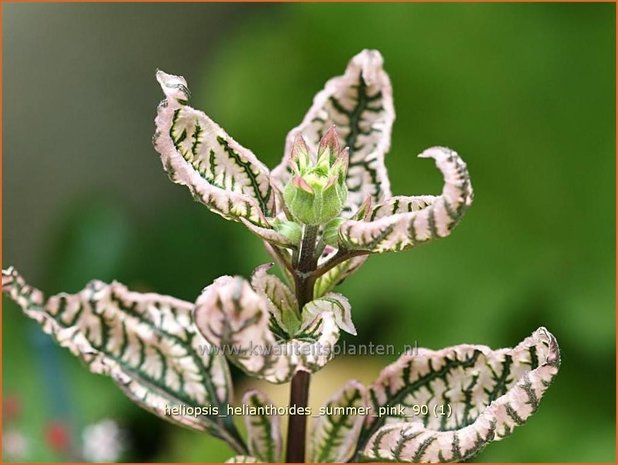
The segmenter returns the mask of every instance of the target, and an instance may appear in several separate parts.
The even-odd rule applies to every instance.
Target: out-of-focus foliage
[[[448,145],[458,151],[468,164],[477,198],[453,236],[406,253],[374,257],[339,289],[350,299],[359,337],[344,336],[348,343],[414,344],[436,348],[467,342],[509,347],[541,325],[556,334],[563,356],[561,372],[536,415],[507,440],[493,444],[476,459],[488,461],[613,461],[615,436],[614,165],[615,5],[606,4],[294,4],[243,10],[220,27],[217,45],[201,58],[204,42],[178,43],[162,55],[143,53],[139,66],[153,69],[141,85],[153,91],[141,93],[127,119],[151,121],[161,96],[153,75],[156,66],[191,79],[194,102],[273,168],[279,161],[286,132],[298,123],[325,79],[342,72],[348,59],[363,48],[379,48],[393,82],[397,118],[387,165],[395,194],[438,192],[442,182],[432,163],[414,157],[430,145]],[[138,290],[152,290],[191,300],[220,274],[249,274],[253,267],[268,260],[258,240],[240,227],[212,215],[179,187],[171,185],[161,170],[160,178],[133,176],[122,182],[141,190],[143,179],[160,179],[140,198],[141,212],[116,189],[119,184],[100,182],[96,193],[75,192],[73,201],[52,212],[55,226],[45,229],[45,253],[37,254],[35,275],[22,269],[30,281],[48,292],[75,291],[91,279],[117,279]],[[52,418],[68,422],[76,441],[84,425],[112,416],[129,432],[131,445],[123,459],[157,461],[222,461],[231,455],[224,443],[168,424],[130,404],[109,380],[91,374],[39,332],[38,328],[3,300],[3,394],[18,394],[24,406],[15,426],[26,432],[31,446],[26,460],[49,461],[70,459],[71,455],[54,453],[45,441],[45,427]],[[48,183],[69,183],[92,166],[54,164],[39,150],[38,178]],[[123,157],[136,157],[149,173],[161,168],[149,141],[151,127],[132,128],[139,143]],[[148,18],[137,26],[146,38],[159,34],[167,10],[152,6]],[[99,85],[107,92],[135,95],[124,81],[101,74]],[[173,6],[211,24],[216,13],[211,5]],[[358,374],[358,363],[350,363],[349,377],[359,375],[367,382],[394,356],[362,364],[376,372]],[[105,148],[109,111],[88,142]],[[77,27],[55,31],[66,36],[67,47],[79,47],[82,30]],[[45,146],[22,118],[6,126],[20,129],[39,146]],[[108,56],[135,55],[135,43],[125,49],[110,43]],[[138,11],[120,5],[110,16],[139,18]],[[4,157],[19,157],[13,138],[4,145]],[[30,195],[25,190],[5,192],[5,206],[19,195]],[[85,5],[78,5],[82,22],[95,21]],[[318,374],[315,389],[321,392],[330,380]],[[97,175],[101,178],[127,169],[117,165]],[[165,38],[173,44],[182,36],[174,28]],[[4,249],[29,247],[4,240]],[[54,118],[62,108],[40,108]],[[100,34],[113,37],[113,21]],[[201,76],[186,73],[203,67]],[[164,68],[170,62],[182,69]],[[349,365],[337,363],[339,372]],[[274,398],[282,406],[286,397]],[[27,188],[38,192],[38,183]]]

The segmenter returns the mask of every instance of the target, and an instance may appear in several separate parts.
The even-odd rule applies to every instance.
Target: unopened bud
[[[301,226],[297,223],[292,221],[282,220],[276,220],[273,225],[277,232],[283,235],[287,238],[294,244],[298,245],[300,243],[302,235],[302,231]]]
[[[348,165],[348,151],[340,149],[339,139],[333,126],[324,136],[319,144],[317,156],[310,154],[304,139],[299,134],[293,145],[291,157],[292,178],[285,187],[283,194],[284,200],[289,211],[297,222],[312,225],[324,224],[338,216],[344,206],[347,196],[346,176]]]
[[[345,219],[340,217],[336,217],[327,223],[324,228],[323,236],[323,240],[326,245],[334,246],[334,247],[338,246],[338,234],[339,228]]]

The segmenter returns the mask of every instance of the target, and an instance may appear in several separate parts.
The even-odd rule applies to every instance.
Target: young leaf
[[[334,316],[337,326],[348,333],[353,335],[357,334],[356,329],[352,321],[351,314],[351,307],[346,297],[340,294],[331,292],[319,298],[313,300],[306,304],[302,314],[303,320],[302,329],[308,326],[324,312],[331,312]]]
[[[437,166],[443,174],[445,183],[441,195],[434,198],[430,196],[416,197],[396,197],[388,200],[385,205],[378,205],[373,211],[375,219],[366,221],[349,220],[343,223],[339,230],[339,237],[341,246],[350,250],[360,250],[376,253],[404,250],[435,238],[448,236],[472,203],[473,193],[466,164],[453,150],[435,146],[423,152],[419,157],[426,158],[434,158]],[[420,208],[423,204],[428,204],[424,208]]]
[[[272,173],[275,180],[282,186],[290,179],[289,162],[295,138],[299,133],[304,136],[311,152],[315,151],[320,140],[333,123],[337,129],[341,145],[349,147],[349,168],[347,174],[348,195],[344,210],[348,214],[356,211],[368,195],[378,204],[390,195],[390,185],[384,163],[384,157],[390,146],[391,130],[395,116],[393,104],[391,83],[388,76],[383,69],[383,58],[377,50],[364,50],[350,60],[344,75],[330,79],[326,84],[325,88],[316,95],[312,105],[300,125],[290,131],[286,139],[286,151],[282,162]]]
[[[223,276],[205,289],[197,300],[194,315],[197,328],[206,339],[223,350],[229,359],[249,375],[259,377],[273,383],[281,383],[289,381],[300,370],[314,372],[323,367],[333,356],[333,348],[339,338],[339,330],[332,312],[324,312],[308,327],[293,339],[285,340],[276,337],[269,327],[270,315],[268,309],[268,300],[253,289],[246,280],[240,277]]]
[[[193,305],[175,298],[151,293],[142,294],[130,291],[120,283],[107,284],[100,281],[92,281],[81,291],[74,295],[63,293],[46,299],[41,291],[29,286],[12,267],[2,272],[3,291],[22,308],[25,314],[39,323],[44,331],[82,360],[92,372],[110,376],[129,398],[144,408],[167,420],[198,430],[207,431],[227,441],[238,453],[246,450],[230,417],[219,417],[218,413],[225,412],[232,396],[231,380],[225,358],[211,350],[210,344],[195,330],[191,313]],[[186,412],[188,407],[211,408],[210,413],[198,415]]]
[[[173,182],[187,186],[196,200],[200,201],[213,211],[227,219],[237,221],[243,218],[258,226],[269,227],[264,216],[273,216],[275,199],[270,183],[269,171],[255,156],[252,152],[239,144],[205,114],[188,106],[189,92],[185,78],[157,71],[157,78],[167,98],[159,105],[156,120],[156,131],[153,141],[155,148],[160,154],[164,168]]]
[[[368,461],[426,462],[463,461],[473,456],[488,443],[508,436],[516,426],[523,424],[537,409],[541,398],[558,372],[560,361],[559,349],[555,337],[544,328],[540,328],[513,349],[492,350],[485,346],[465,344],[436,351],[421,349],[417,352],[403,355],[398,361],[383,370],[376,382],[368,389],[373,412],[383,412],[379,417],[368,416],[359,442],[359,459]]]
[[[316,298],[324,295],[333,289],[361,267],[367,259],[369,255],[364,255],[362,256],[357,256],[345,261],[334,267],[325,273],[316,280],[314,294]]]
[[[310,462],[325,463],[346,462],[353,456],[365,416],[360,412],[361,408],[366,409],[368,405],[367,395],[365,387],[355,380],[351,380],[327,402],[324,408],[324,415],[320,415],[314,424],[311,434],[310,448]]]
[[[282,436],[280,424],[280,419],[278,415],[266,415],[264,411],[258,410],[274,404],[263,392],[252,390],[243,395],[243,404],[258,409],[257,414],[245,416],[245,424],[247,429],[249,453],[260,461],[269,462],[280,462],[282,451]]]
[[[300,318],[297,299],[289,288],[276,276],[266,273],[271,268],[273,264],[266,264],[257,267],[253,274],[251,282],[252,287],[264,298],[270,313],[275,321],[274,323],[287,334],[294,334],[298,329],[300,325]]]

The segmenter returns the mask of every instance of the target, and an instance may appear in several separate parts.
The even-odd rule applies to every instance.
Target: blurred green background
[[[562,370],[533,418],[510,437],[485,449],[476,461],[615,461],[615,4],[3,4],[4,122],[3,157],[3,266],[15,265],[31,283],[48,292],[80,290],[89,279],[119,280],[136,289],[153,290],[193,301],[203,287],[222,274],[249,274],[255,266],[269,260],[258,241],[240,226],[226,222],[192,201],[188,191],[169,182],[151,145],[155,107],[163,97],[153,75],[156,68],[187,77],[193,101],[272,168],[280,160],[285,133],[299,122],[315,94],[329,77],[342,73],[349,58],[365,47],[380,49],[393,83],[397,116],[387,162],[395,194],[439,193],[442,180],[432,163],[414,157],[430,145],[454,147],[468,163],[476,195],[475,203],[451,238],[404,253],[374,257],[340,288],[351,300],[359,341],[435,348],[465,342],[511,347],[542,324],[556,335],[562,350]],[[226,446],[201,434],[169,425],[129,403],[109,379],[90,374],[64,350],[57,348],[5,298],[2,315],[5,461],[8,431],[22,435],[21,461],[79,460],[84,426],[111,418],[127,433],[122,461],[223,461],[231,455]],[[339,361],[337,375],[370,381],[393,357]],[[314,391],[337,389],[331,377],[318,375]]]

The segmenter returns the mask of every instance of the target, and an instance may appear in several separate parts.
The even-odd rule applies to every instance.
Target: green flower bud
[[[298,135],[293,145],[291,157],[292,178],[284,188],[283,197],[288,210],[296,221],[310,225],[316,225],[326,223],[339,215],[343,208],[347,197],[346,177],[348,164],[348,149],[341,150],[334,126],[329,129],[320,142],[318,149],[317,157],[311,155],[302,136]]]
[[[323,237],[323,242],[327,245],[338,246],[338,234],[339,228],[345,219],[340,217],[336,217],[327,223],[324,228]]]
[[[302,237],[302,230],[301,226],[297,223],[292,221],[282,220],[277,220],[273,221],[273,226],[275,230],[279,233],[283,235],[287,238],[294,244],[299,245]]]

